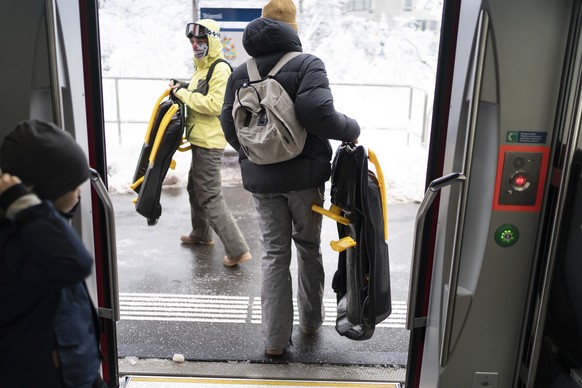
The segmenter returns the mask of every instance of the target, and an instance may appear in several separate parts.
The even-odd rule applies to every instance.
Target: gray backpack
[[[260,165],[277,163],[292,159],[301,153],[304,147],[307,134],[296,117],[294,103],[285,90],[274,78],[280,69],[290,60],[301,53],[297,52],[289,52],[282,57],[264,79],[261,79],[254,58],[248,59],[246,63],[249,76],[249,82],[245,82],[236,92],[232,113],[239,143],[250,161]]]

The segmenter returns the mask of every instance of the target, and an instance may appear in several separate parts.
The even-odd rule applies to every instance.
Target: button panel
[[[534,206],[536,202],[536,197],[539,180],[542,158],[542,153],[506,152],[504,164],[498,203],[502,205]]]
[[[493,210],[518,211],[539,211],[541,207],[541,199],[545,182],[549,152],[549,148],[544,146],[509,146],[505,145],[500,147],[498,162],[496,183]]]

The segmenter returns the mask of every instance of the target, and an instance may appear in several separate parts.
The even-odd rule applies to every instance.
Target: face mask
[[[197,59],[201,59],[205,57],[208,53],[208,44],[195,44],[194,46],[193,44],[194,56]]]
[[[79,199],[72,209],[68,212],[67,213],[61,212],[60,213],[63,217],[69,220],[71,220],[75,215],[79,207],[80,203],[80,197]]]

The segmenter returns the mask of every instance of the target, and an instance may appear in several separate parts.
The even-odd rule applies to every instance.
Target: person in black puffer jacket
[[[324,205],[324,184],[330,178],[332,151],[328,138],[348,142],[357,140],[361,129],[356,121],[335,110],[324,63],[316,56],[304,53],[294,58],[281,69],[275,78],[284,88],[294,102],[297,117],[307,132],[307,139],[302,153],[291,160],[269,165],[254,164],[247,158],[238,141],[232,113],[236,90],[249,79],[246,65],[239,65],[229,78],[220,120],[228,143],[238,152],[244,188],[252,193],[253,201],[258,214],[262,237],[262,319],[267,356],[280,356],[290,344],[293,322],[292,283],[289,268],[291,257],[291,239],[296,243],[299,274],[297,296],[300,324],[304,334],[314,334],[322,324],[324,316],[322,303],[324,282],[324,272],[320,247],[322,216],[310,210],[312,204]],[[248,54],[255,58],[259,72],[264,77],[284,54],[291,51],[303,52],[296,29],[295,16],[296,10],[292,0],[272,0],[263,9],[262,17],[249,23],[243,33],[243,45]]]

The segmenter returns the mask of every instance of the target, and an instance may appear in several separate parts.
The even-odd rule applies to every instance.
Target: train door
[[[579,277],[582,272],[580,251],[582,216],[580,209],[582,166],[582,138],[580,134],[580,111],[581,97],[580,82],[582,26],[582,8],[579,1],[575,1],[572,7],[559,103],[556,115],[555,136],[553,144],[554,153],[550,163],[551,168],[546,213],[541,226],[538,264],[530,289],[528,308],[525,318],[515,381],[517,387],[556,387],[573,388],[582,386],[582,303]]]
[[[0,100],[0,140],[20,122],[31,119],[39,119],[55,123],[73,136],[89,156],[89,165],[94,168],[89,184],[82,185],[80,208],[72,223],[95,258],[95,275],[87,280],[89,291],[101,317],[105,334],[102,338],[103,357],[103,374],[113,387],[117,385],[117,352],[112,340],[115,336],[115,320],[118,319],[116,282],[114,274],[115,258],[113,217],[104,182],[106,167],[103,136],[99,48],[96,1],[29,0],[20,2],[0,2],[0,79],[4,92]]]
[[[427,193],[418,213],[410,292],[408,325],[411,335],[407,373],[407,387],[488,387],[533,386],[542,339],[549,341],[543,334],[544,313],[548,312],[548,289],[557,250],[554,245],[558,238],[566,201],[576,193],[577,177],[571,173],[576,141],[578,128],[579,60],[578,2],[569,0],[553,1],[445,1],[429,166]],[[560,180],[571,183],[572,189],[567,192]],[[554,310],[562,311],[561,324],[565,322],[563,310],[554,304]],[[572,295],[573,281],[565,295]],[[549,261],[547,251],[553,252],[554,258]]]

